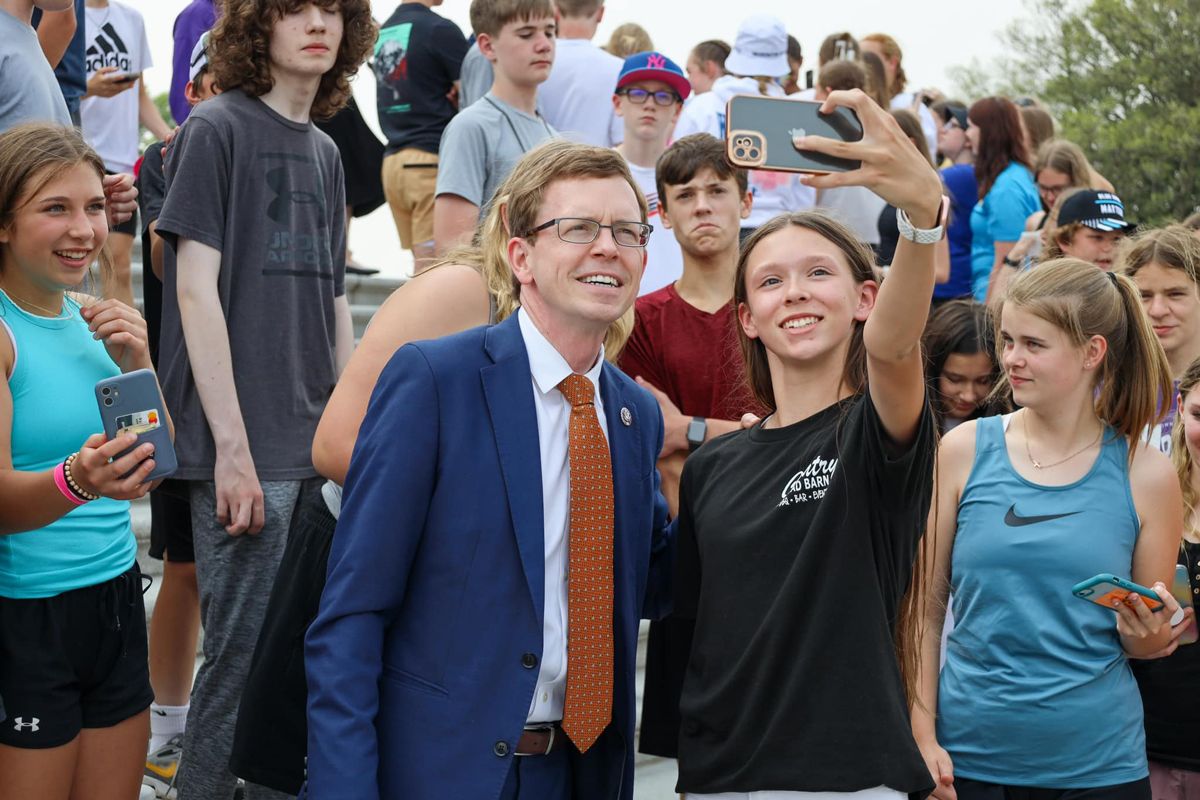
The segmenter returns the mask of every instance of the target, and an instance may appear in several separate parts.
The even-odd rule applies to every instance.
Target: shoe
[[[143,787],[150,787],[154,792],[153,797],[157,800],[175,800],[177,793],[176,781],[182,749],[183,734],[178,734],[147,757],[143,779]]]

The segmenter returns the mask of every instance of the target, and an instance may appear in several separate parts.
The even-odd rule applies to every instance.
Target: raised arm
[[[869,390],[883,426],[895,444],[905,446],[913,440],[926,399],[920,341],[928,313],[935,277],[935,245],[913,243],[901,236],[887,279],[882,286],[864,329],[869,385]],[[912,145],[893,118],[859,90],[831,93],[821,110],[828,113],[838,106],[850,107],[857,113],[865,131],[861,142],[843,142],[821,137],[804,137],[795,141],[797,147],[863,162],[860,168],[850,172],[805,176],[802,181],[817,189],[854,185],[865,186],[905,213],[917,229],[932,229],[938,222],[943,197],[940,177]]]
[[[320,420],[313,442],[313,462],[319,473],[340,484],[344,483],[355,443],[374,387],[384,367],[399,348],[410,341],[435,338],[487,323],[489,310],[487,290],[477,270],[465,265],[447,264],[423,273],[395,291],[379,309],[341,376]]]

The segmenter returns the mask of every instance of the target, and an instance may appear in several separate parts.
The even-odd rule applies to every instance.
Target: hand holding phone
[[[113,77],[112,79],[114,83],[123,84],[130,84],[140,79],[143,73],[138,72],[136,73],[129,73],[119,74]]]
[[[1072,587],[1072,593],[1079,598],[1087,600],[1115,611],[1122,604],[1128,604],[1132,593],[1141,597],[1152,612],[1161,610],[1164,606],[1163,602],[1153,590],[1126,579],[1120,578],[1108,573],[1101,573]]]
[[[97,382],[95,392],[106,435],[110,441],[129,433],[137,437],[127,448],[116,455],[114,460],[123,458],[143,442],[153,445],[154,466],[143,480],[152,481],[169,476],[177,469],[177,462],[166,414],[165,404],[154,373],[147,369],[140,369]],[[122,472],[122,477],[129,476]]]
[[[749,169],[810,173],[844,172],[859,169],[861,162],[798,149],[791,144],[796,135],[814,134],[844,141],[859,141],[864,131],[852,109],[839,108],[828,114],[820,113],[821,103],[755,95],[735,95],[726,104],[726,150],[729,161],[737,166]]]

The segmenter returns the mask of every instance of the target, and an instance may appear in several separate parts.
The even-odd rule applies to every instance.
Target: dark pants
[[[953,784],[959,800],[1151,800],[1150,782],[1148,777],[1128,783],[1088,788],[1064,789],[1006,786],[956,776]]]

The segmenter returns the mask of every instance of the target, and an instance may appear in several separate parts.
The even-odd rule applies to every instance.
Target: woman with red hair
[[[967,139],[975,157],[975,172],[979,190],[979,200],[971,214],[972,244],[972,279],[974,296],[981,302],[990,300],[996,277],[1008,262],[1009,253],[1023,232],[1025,219],[1041,206],[1031,171],[1018,109],[1006,98],[990,97],[975,102],[968,111]]]

